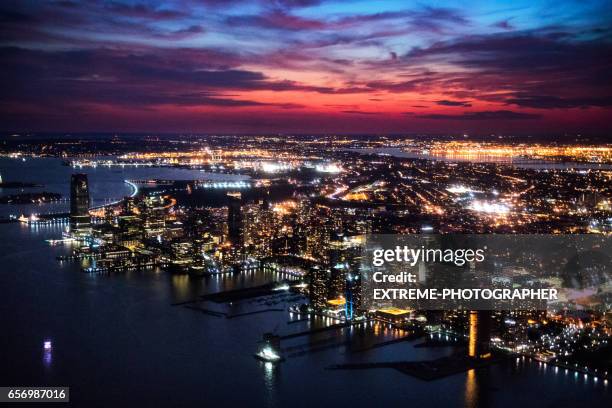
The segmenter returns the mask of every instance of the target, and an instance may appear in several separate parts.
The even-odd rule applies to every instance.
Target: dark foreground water
[[[450,353],[452,348],[414,348],[415,342],[404,342],[355,354],[348,353],[345,346],[321,347],[348,340],[371,344],[401,335],[382,327],[354,328],[285,340],[281,346],[297,353],[275,368],[252,358],[263,332],[275,330],[280,334],[300,332],[312,325],[331,324],[325,321],[288,323],[291,318],[287,312],[274,311],[229,319],[213,316],[171,304],[192,299],[201,294],[261,284],[279,277],[256,274],[202,279],[170,275],[160,271],[98,276],[82,274],[74,264],[56,262],[55,257],[69,249],[61,246],[51,247],[43,241],[61,234],[60,226],[29,227],[19,224],[0,224],[0,386],[70,386],[72,405],[82,407],[137,406],[176,407],[330,407],[429,406],[506,407],[532,406],[551,407],[609,407],[612,397],[609,385],[549,366],[517,360],[431,382],[425,382],[389,369],[346,371],[325,370],[328,365],[346,362],[387,361],[431,359]],[[230,306],[211,304],[206,307],[232,314],[287,306],[282,302],[268,306],[252,301],[243,301]],[[52,341],[53,351],[43,351],[44,340]],[[310,347],[320,347],[322,351],[299,354]]]

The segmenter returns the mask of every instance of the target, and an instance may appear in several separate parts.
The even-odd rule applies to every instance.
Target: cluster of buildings
[[[609,233],[612,226],[610,171],[584,171],[551,168],[537,169],[494,163],[433,161],[351,151],[351,142],[339,144],[333,139],[295,143],[286,139],[268,141],[266,151],[256,147],[262,141],[246,138],[211,152],[199,147],[190,153],[156,151],[122,156],[122,162],[145,160],[153,165],[178,165],[210,171],[238,172],[250,176],[248,181],[237,183],[214,183],[201,180],[158,180],[141,186],[139,194],[108,206],[91,210],[86,175],[74,174],[71,181],[71,235],[79,243],[73,257],[79,259],[87,272],[109,272],[148,267],[195,275],[272,272],[280,278],[301,281],[301,290],[309,302],[295,309],[299,312],[320,314],[345,321],[368,318],[411,330],[424,329],[466,337],[469,356],[486,359],[491,347],[547,358],[564,356],[570,364],[572,350],[579,346],[563,341],[570,326],[590,340],[610,337],[610,316],[601,313],[551,314],[533,309],[508,312],[492,312],[453,310],[430,312],[385,307],[369,311],[363,301],[362,280],[363,236],[368,234],[445,233]],[[568,154],[575,150],[539,150],[540,156]],[[607,151],[596,151],[606,161]]]

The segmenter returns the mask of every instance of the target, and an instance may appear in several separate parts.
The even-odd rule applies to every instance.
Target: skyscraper
[[[361,277],[358,272],[354,274],[348,273],[346,279],[346,292],[345,297],[346,301],[345,306],[345,315],[348,320],[350,320],[360,311],[361,307]]]
[[[470,311],[469,318],[468,356],[479,359],[491,357],[490,349],[491,329],[491,312],[489,311],[479,310],[481,311]]]
[[[360,238],[356,236],[348,237],[341,234],[329,243],[328,257],[331,274],[328,286],[329,296],[331,300],[342,296],[345,300],[345,312],[347,319],[352,319],[355,314],[361,309],[361,274],[360,270],[362,249]]]
[[[229,201],[228,208],[228,237],[233,246],[238,248],[242,246],[243,242],[243,221],[241,203],[242,205],[240,193],[228,194]]]
[[[319,311],[323,309],[327,306],[328,284],[329,275],[328,271],[315,266],[309,270],[310,279],[309,286],[309,295],[310,305],[312,309]]]
[[[90,201],[88,183],[88,179],[86,174],[73,174],[71,177],[70,192],[70,224],[72,235],[82,235],[90,232],[91,226],[91,220],[89,212]]]

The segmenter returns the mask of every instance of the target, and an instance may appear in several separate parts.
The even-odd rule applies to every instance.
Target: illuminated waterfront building
[[[362,298],[362,294],[361,277],[359,273],[353,274],[348,272],[346,279],[346,290],[345,297],[346,301],[345,306],[345,314],[347,319],[352,319],[361,309],[362,304],[361,300]]]
[[[491,311],[471,311],[469,315],[469,328],[468,351],[468,356],[474,358],[482,359],[483,358],[489,358],[491,355],[490,351],[491,329]]]
[[[70,191],[70,221],[71,233],[75,235],[81,235],[88,234],[91,230],[91,218],[89,213],[90,199],[89,194],[88,179],[86,174],[74,174],[71,176]]]
[[[402,309],[394,307],[385,307],[387,308],[378,309],[376,312],[376,317],[381,321],[394,324],[400,325],[405,323],[409,321],[411,314],[411,310],[406,309]]]
[[[194,260],[193,257],[194,254],[192,242],[186,240],[184,241],[180,241],[174,242],[170,245],[169,252],[168,260],[169,270],[176,273],[182,273],[187,272],[188,268],[192,265]]]

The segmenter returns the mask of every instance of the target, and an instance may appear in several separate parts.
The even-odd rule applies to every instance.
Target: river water
[[[171,304],[194,299],[198,295],[262,284],[280,278],[274,275],[258,274],[202,278],[171,275],[161,271],[134,272],[104,276],[83,274],[73,263],[59,263],[54,257],[69,251],[69,247],[49,246],[44,240],[61,235],[61,227],[54,225],[31,227],[20,224],[0,224],[0,386],[70,386],[72,406],[87,407],[130,406],[336,407],[341,406],[421,406],[511,407],[540,405],[553,407],[586,406],[610,406],[612,397],[609,385],[549,366],[517,360],[429,382],[422,381],[390,369],[340,371],[324,369],[329,365],[347,362],[426,360],[449,354],[453,348],[414,348],[421,341],[403,342],[358,353],[349,353],[346,346],[323,347],[318,351],[291,356],[275,367],[254,359],[262,333],[272,331],[282,335],[333,323],[325,320],[293,322],[288,312],[272,311],[229,319],[210,315]],[[351,328],[283,340],[282,348],[298,350],[350,340],[367,344],[395,338],[402,334],[381,326]],[[50,186],[57,176],[58,189],[65,191],[70,169],[52,170],[31,158],[20,169],[20,181],[36,181]],[[126,195],[125,173],[105,183],[106,175],[89,172],[97,201]],[[262,306],[249,300],[230,305],[210,304],[208,308],[232,314],[259,310]],[[43,341],[52,341],[52,351],[43,351]],[[154,169],[165,178],[167,169]],[[3,162],[0,172],[10,174]],[[269,308],[287,307],[281,302]]]

